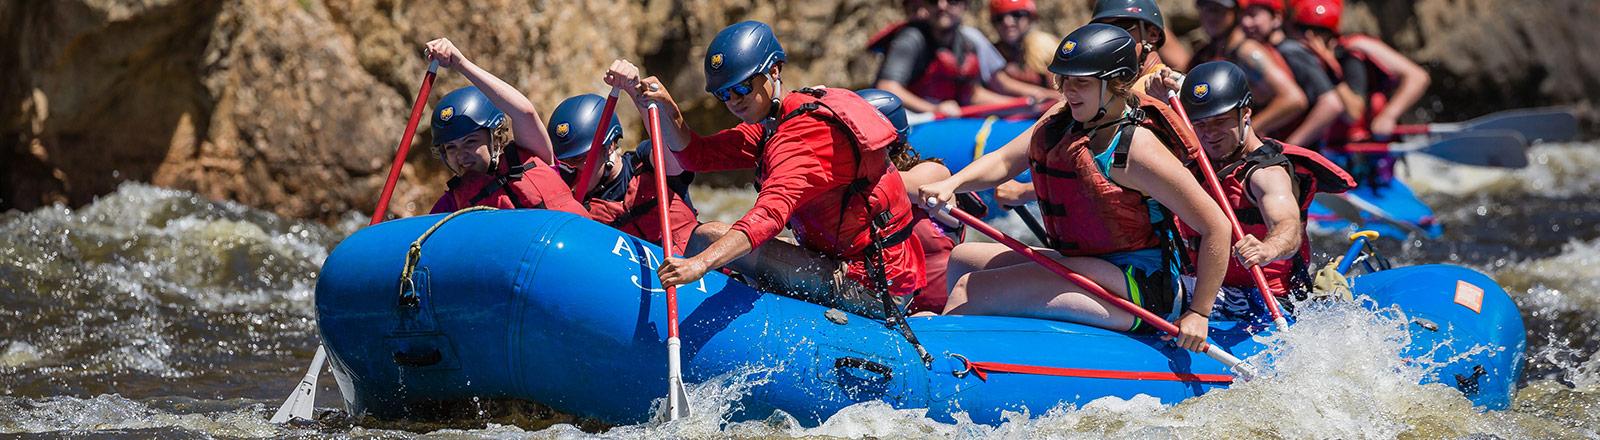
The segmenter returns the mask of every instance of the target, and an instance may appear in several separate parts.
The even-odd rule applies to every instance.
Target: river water
[[[1278,348],[1276,376],[1167,406],[1148,398],[1103,399],[1081,407],[1061,407],[1044,414],[1018,414],[1002,426],[939,423],[879,404],[858,404],[814,428],[802,428],[783,416],[738,424],[723,421],[731,405],[752,382],[736,377],[691,388],[694,417],[676,422],[582,429],[534,410],[485,413],[456,425],[398,425],[352,420],[344,413],[330,374],[321,376],[318,422],[282,428],[265,421],[301,375],[317,344],[311,298],[318,268],[332,246],[366,222],[355,212],[334,226],[289,219],[183,192],[130,183],[80,209],[56,207],[0,215],[0,436],[51,437],[62,435],[181,438],[573,438],[750,437],[1163,438],[1274,437],[1309,438],[1600,438],[1600,229],[1600,151],[1594,143],[1535,146],[1531,168],[1509,172],[1446,166],[1422,157],[1412,158],[1407,176],[1449,229],[1440,240],[1384,244],[1385,251],[1400,264],[1445,262],[1477,268],[1503,283],[1521,308],[1529,330],[1528,368],[1512,409],[1480,413],[1450,387],[1416,385],[1426,367],[1398,361],[1394,355],[1406,342],[1405,321],[1348,307],[1311,311],[1273,343]],[[737,216],[752,201],[748,190],[695,188],[695,201],[710,218]],[[1316,240],[1319,255],[1343,250],[1343,240],[1327,236]]]

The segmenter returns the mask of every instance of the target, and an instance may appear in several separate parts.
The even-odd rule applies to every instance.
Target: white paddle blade
[[[1214,344],[1208,344],[1208,349],[1204,352],[1208,356],[1235,371],[1241,380],[1248,381],[1253,379],[1259,375],[1255,370],[1244,364],[1241,360],[1229,353]]]
[[[676,420],[689,417],[690,413],[690,407],[685,386],[682,379],[681,368],[681,344],[678,338],[674,337],[668,339],[668,362],[669,371],[668,380],[669,384],[668,409],[668,420]]]
[[[285,423],[293,419],[299,419],[312,420],[312,413],[314,408],[317,379],[325,362],[326,355],[325,348],[319,344],[307,373],[296,387],[292,393],[274,414],[269,421],[275,424]]]
[[[1570,109],[1556,108],[1536,108],[1504,111],[1477,118],[1464,124],[1471,131],[1490,130],[1508,130],[1516,132],[1531,141],[1540,140],[1554,142],[1573,140],[1578,134],[1579,124],[1576,116]]]
[[[1321,193],[1317,193],[1314,197],[1316,202],[1334,213],[1338,218],[1359,226],[1364,224],[1365,220],[1361,215],[1361,209],[1357,207],[1341,196],[1333,194]]]
[[[1523,168],[1529,165],[1527,150],[1527,143],[1522,135],[1515,131],[1507,130],[1476,130],[1442,135],[1440,139],[1429,144],[1422,152],[1453,162],[1475,166],[1509,168]]]

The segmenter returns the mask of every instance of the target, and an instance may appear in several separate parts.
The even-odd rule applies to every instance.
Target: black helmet
[[[1116,26],[1100,23],[1090,23],[1068,34],[1061,42],[1049,67],[1050,72],[1060,75],[1072,77],[1093,77],[1103,80],[1109,80],[1121,78],[1131,78],[1136,74],[1139,63],[1136,44],[1132,36],[1125,30]]]
[[[1129,19],[1142,21],[1154,27],[1156,33],[1158,45],[1164,43],[1164,21],[1158,6],[1153,0],[1098,0],[1095,5],[1095,11],[1091,22],[1111,24],[1112,20]]]
[[[1201,64],[1193,68],[1186,76],[1180,89],[1180,101],[1191,121],[1197,121],[1213,117],[1248,106],[1251,98],[1249,81],[1244,71],[1233,63],[1225,61],[1214,61]]]

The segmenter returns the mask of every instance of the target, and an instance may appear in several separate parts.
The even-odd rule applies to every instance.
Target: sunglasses
[[[1019,20],[1032,17],[1032,13],[1024,10],[1018,10],[999,15],[993,16],[991,21],[999,22],[1008,17],[1014,20]]]
[[[761,74],[757,74],[750,77],[741,82],[720,90],[711,93],[721,102],[726,102],[732,99],[734,94],[741,96],[749,95],[753,90],[752,81]]]

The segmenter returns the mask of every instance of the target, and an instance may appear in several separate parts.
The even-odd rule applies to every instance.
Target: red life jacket
[[[436,205],[434,212],[453,211],[473,206],[485,206],[500,209],[547,209],[564,211],[588,217],[588,212],[571,196],[571,191],[555,169],[536,157],[531,156],[525,160],[520,159],[517,146],[513,144],[506,147],[497,166],[497,171],[494,175],[476,174],[452,178],[448,184],[449,188],[440,203]]]
[[[629,234],[660,245],[662,241],[658,194],[654,172],[647,158],[635,158],[625,194],[621,200],[608,200],[597,197],[587,200],[588,212],[593,219]],[[672,229],[673,249],[683,253],[693,231],[698,224],[696,211],[678,194],[669,194],[671,201],[668,208]]]
[[[1389,96],[1399,85],[1400,77],[1389,68],[1378,63],[1368,53],[1350,49],[1352,42],[1374,39],[1373,37],[1357,34],[1340,36],[1340,44],[1349,54],[1362,62],[1368,78],[1367,103],[1366,110],[1357,121],[1347,121],[1343,118],[1337,119],[1329,129],[1329,147],[1337,149],[1351,142],[1371,140],[1370,124],[1377,115],[1381,113],[1388,104]]]
[[[1232,207],[1244,233],[1262,239],[1267,237],[1269,230],[1259,208],[1248,194],[1249,180],[1255,171],[1276,166],[1287,167],[1293,177],[1302,226],[1306,220],[1306,214],[1315,193],[1343,193],[1356,186],[1354,179],[1340,167],[1314,151],[1268,138],[1263,138],[1263,145],[1237,161],[1222,167],[1217,173],[1224,197]],[[1311,253],[1310,241],[1302,228],[1302,240],[1300,248],[1292,258],[1270,262],[1261,267],[1271,290],[1278,296],[1287,296],[1289,290],[1302,291],[1309,287],[1310,275],[1309,268]],[[1223,283],[1228,286],[1256,288],[1250,271],[1234,258],[1228,258],[1229,264]],[[1193,237],[1199,234],[1185,225],[1182,229],[1185,237]]]
[[[939,225],[927,216],[926,211],[919,209],[913,211],[917,219],[913,227],[913,237],[921,243],[925,263],[926,285],[913,300],[908,310],[912,313],[927,311],[942,313],[948,300],[947,276],[949,256],[957,242]]]
[[[1109,169],[1102,169],[1095,159],[1095,152],[1088,148],[1092,137],[1076,132],[1051,140],[1066,128],[1057,123],[1047,123],[1046,128],[1036,133],[1031,141],[1029,155],[1038,201],[1051,247],[1068,256],[1094,256],[1173,245],[1158,233],[1156,223],[1169,223],[1173,216],[1140,192],[1119,185],[1109,179]],[[1125,168],[1134,126],[1143,127],[1155,133],[1181,161],[1190,162],[1199,147],[1198,140],[1191,131],[1177,129],[1171,122],[1179,119],[1171,109],[1147,95],[1137,93],[1139,105],[1116,132],[1110,167]]]
[[[805,247],[835,259],[863,262],[871,282],[886,282],[882,250],[906,244],[912,233],[914,217],[903,183],[888,157],[888,147],[899,140],[893,125],[872,105],[852,92],[844,90],[802,88],[786,95],[781,102],[780,116],[774,124],[768,123],[758,149],[765,150],[768,139],[792,120],[803,117],[816,118],[850,135],[855,166],[855,179],[841,193],[837,204],[819,200],[801,206],[791,215],[788,225],[799,242]],[[764,167],[759,164],[756,171],[758,184],[765,179]],[[897,292],[910,293],[901,286],[894,286]],[[834,148],[831,144],[819,142],[818,147]],[[764,157],[758,150],[757,157]]]
[[[933,58],[925,70],[912,83],[904,85],[907,89],[921,97],[937,102],[954,100],[964,104],[969,103],[976,88],[981,81],[981,68],[976,51],[970,42],[956,30],[955,47],[936,47]],[[893,23],[876,34],[868,41],[868,49],[875,52],[883,53],[894,36],[903,31],[924,32],[921,28],[910,26],[908,22]],[[937,46],[936,42],[925,35],[926,44]]]

